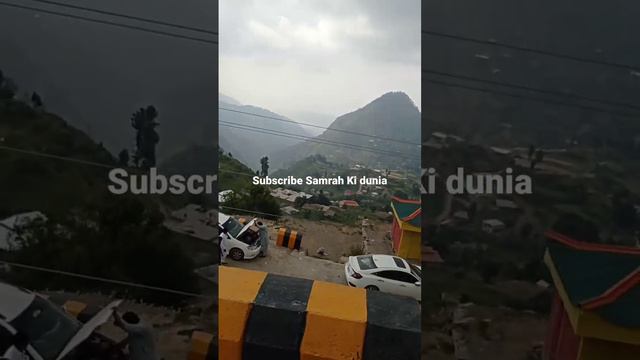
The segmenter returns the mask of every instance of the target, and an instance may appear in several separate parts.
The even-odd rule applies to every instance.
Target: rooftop
[[[406,222],[416,227],[421,227],[421,202],[418,200],[413,200],[403,199],[396,197],[392,197],[391,201],[391,205],[394,213],[397,218],[401,221]]]
[[[547,232],[548,241],[548,254],[557,272],[571,302],[575,306],[590,311],[594,311],[607,321],[616,325],[629,328],[640,328],[640,314],[637,310],[640,303],[640,249],[638,248],[581,242],[555,232]]]

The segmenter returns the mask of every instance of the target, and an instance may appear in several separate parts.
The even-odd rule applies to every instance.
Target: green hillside
[[[257,186],[252,184],[252,178],[255,174],[255,172],[238,160],[234,158],[220,149],[218,153],[219,159],[219,178],[218,185],[220,191],[227,190],[233,190],[234,194],[225,203],[221,204],[221,211],[236,213],[247,213],[269,218],[274,218],[280,215],[280,205],[270,194],[270,189],[265,186]],[[274,215],[255,214],[251,212],[265,213]],[[235,209],[224,208],[226,206]],[[236,210],[242,209],[246,211]]]
[[[22,211],[38,210],[48,213],[64,213],[75,206],[95,198],[106,190],[107,168],[27,154],[14,149],[48,154],[104,164],[115,164],[115,158],[100,144],[96,144],[84,133],[72,127],[64,119],[45,111],[35,109],[26,103],[4,93],[4,98],[0,99],[0,156],[0,217]]]

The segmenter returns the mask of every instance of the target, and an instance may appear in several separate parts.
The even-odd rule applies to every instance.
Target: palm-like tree
[[[147,169],[156,165],[155,151],[155,147],[159,141],[159,136],[155,128],[160,125],[156,120],[158,113],[154,106],[150,105],[145,108],[141,108],[131,116],[131,125],[136,131],[136,148],[134,152],[133,161],[135,165]]]

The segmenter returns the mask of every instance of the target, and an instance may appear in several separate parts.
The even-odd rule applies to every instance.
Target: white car
[[[223,213],[219,213],[218,218],[218,224],[222,251],[228,251],[228,256],[237,261],[247,259],[252,259],[256,257],[260,254],[260,236],[255,226],[257,219],[255,218],[244,225],[234,218]]]
[[[116,345],[94,331],[108,320],[121,301],[114,301],[101,310],[84,324],[67,314],[61,307],[34,293],[5,283],[0,282],[0,359],[19,360],[82,360],[90,358],[94,359],[102,353],[105,348],[98,343],[111,343],[106,345]]]
[[[375,291],[380,291],[413,298],[419,301],[421,300],[421,267],[409,263],[400,257],[388,255],[363,255],[359,256],[350,256],[345,266],[345,273],[347,284],[352,287],[357,287]]]

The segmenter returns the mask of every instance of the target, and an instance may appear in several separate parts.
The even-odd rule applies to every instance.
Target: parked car
[[[388,255],[362,255],[360,256],[350,256],[345,265],[345,273],[347,284],[352,287],[364,288],[373,291],[380,291],[398,295],[411,297],[419,301],[421,300],[421,267],[410,263],[400,257]]]
[[[255,218],[244,224],[240,223],[237,219],[223,213],[219,213],[218,218],[218,224],[222,248],[228,250],[228,256],[237,261],[245,259],[253,259],[259,255],[261,246],[259,233],[256,225],[257,219]]]
[[[96,332],[97,328],[108,321],[120,301],[115,301],[106,306],[86,322],[82,323],[65,312],[63,308],[30,291],[0,282],[0,359],[15,360],[68,360],[127,359],[114,342]]]

